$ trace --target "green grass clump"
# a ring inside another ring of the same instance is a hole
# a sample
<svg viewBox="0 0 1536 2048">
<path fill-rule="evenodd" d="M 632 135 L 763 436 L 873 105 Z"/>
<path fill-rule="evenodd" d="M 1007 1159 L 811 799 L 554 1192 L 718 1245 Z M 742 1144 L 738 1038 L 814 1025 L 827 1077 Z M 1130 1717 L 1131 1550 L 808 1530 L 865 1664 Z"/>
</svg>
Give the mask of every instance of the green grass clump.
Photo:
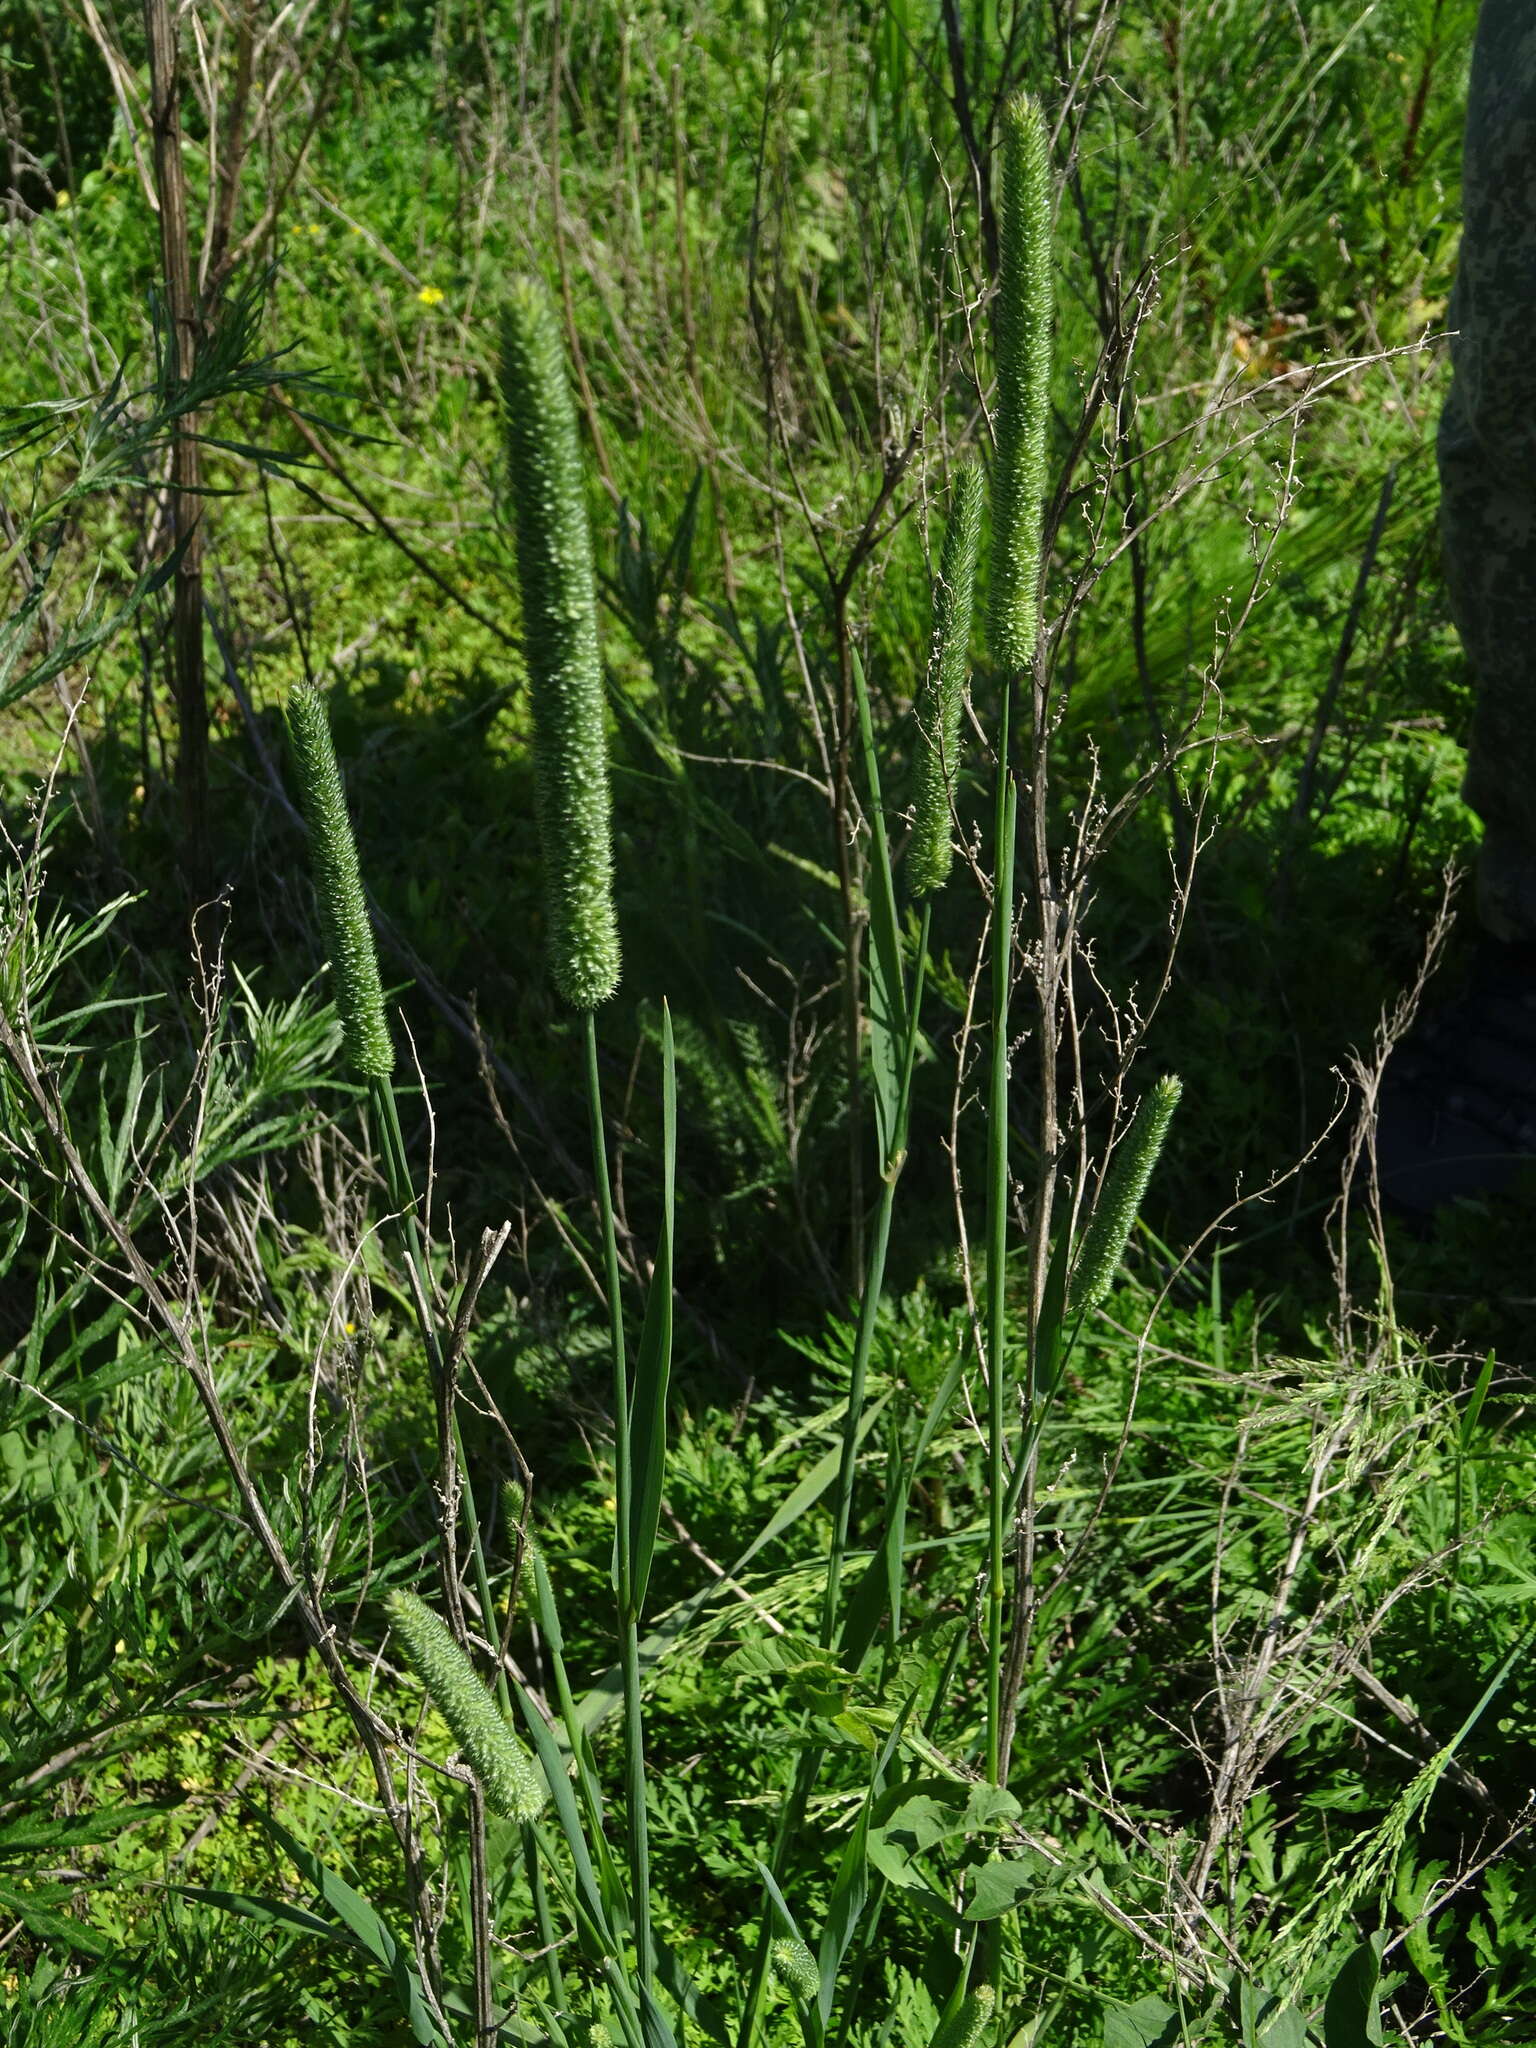
<svg viewBox="0 0 1536 2048">
<path fill-rule="evenodd" d="M 372 934 L 346 802 L 323 693 L 308 685 L 295 689 L 288 701 L 288 726 L 310 841 L 316 896 L 336 984 L 336 997 L 348 1063 L 362 1076 L 384 1080 L 391 1074 L 394 1060 Z"/>
<path fill-rule="evenodd" d="M 620 977 L 620 951 L 614 907 L 608 760 L 592 554 L 577 425 L 555 313 L 540 285 L 523 279 L 512 287 L 502 327 L 501 384 L 516 524 L 516 547 L 532 705 L 538 825 L 544 866 L 551 967 L 559 991 L 575 1008 L 590 1010 L 611 997 Z"/>
<path fill-rule="evenodd" d="M 914 896 L 931 895 L 944 885 L 952 862 L 951 816 L 959 756 L 962 703 L 969 647 L 984 483 L 979 466 L 970 463 L 961 473 L 954 490 L 933 596 L 933 624 L 929 661 L 919 713 L 922 729 L 913 830 L 907 857 L 908 877 Z"/>
<path fill-rule="evenodd" d="M 443 1621 L 415 1595 L 399 1590 L 385 1603 L 391 1624 L 401 1640 L 409 1660 L 473 1770 L 492 1812 L 519 1822 L 533 1821 L 542 1810 L 546 1795 L 540 1777 L 506 1725 L 491 1698 Z"/>
<path fill-rule="evenodd" d="M 1039 102 L 1021 93 L 1007 107 L 1002 128 L 1002 184 L 999 217 L 999 273 L 994 322 L 997 379 L 996 454 L 993 476 L 989 644 L 998 668 L 1015 674 L 1032 666 L 1038 636 L 1041 569 L 1041 511 L 1045 491 L 1053 297 L 1051 245 L 1051 177 L 1048 140 Z"/>
</svg>

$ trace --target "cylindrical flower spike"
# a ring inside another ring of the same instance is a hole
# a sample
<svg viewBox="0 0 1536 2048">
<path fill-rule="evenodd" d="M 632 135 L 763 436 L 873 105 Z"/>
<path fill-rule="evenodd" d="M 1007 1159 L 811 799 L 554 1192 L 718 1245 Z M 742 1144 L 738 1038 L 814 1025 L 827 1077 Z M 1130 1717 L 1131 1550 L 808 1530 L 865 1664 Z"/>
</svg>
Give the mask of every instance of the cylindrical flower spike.
<svg viewBox="0 0 1536 2048">
<path fill-rule="evenodd" d="M 382 1080 L 391 1074 L 394 1058 L 355 845 L 322 692 L 308 685 L 295 689 L 288 700 L 287 721 L 309 834 L 314 885 L 333 973 L 347 1059 L 357 1073 Z"/>
<path fill-rule="evenodd" d="M 1117 1274 L 1182 1091 L 1182 1081 L 1171 1075 L 1157 1081 L 1140 1102 L 1130 1126 L 1116 1150 L 1073 1272 L 1069 1298 L 1074 1311 L 1086 1313 L 1098 1306 L 1106 1296 Z"/>
<path fill-rule="evenodd" d="M 619 979 L 620 957 L 613 891 L 609 779 L 593 562 L 577 426 L 554 312 L 543 289 L 529 279 L 514 284 L 503 320 L 501 375 L 533 722 L 537 820 L 545 873 L 551 968 L 559 992 L 577 1009 L 592 1009 L 612 995 Z"/>
<path fill-rule="evenodd" d="M 816 1963 L 806 1943 L 791 1937 L 779 1937 L 772 1942 L 770 1953 L 770 1962 L 774 1974 L 792 1995 L 807 2005 L 815 2003 L 819 1996 L 820 1982 Z"/>
<path fill-rule="evenodd" d="M 922 730 L 913 831 L 907 855 L 908 877 L 914 895 L 934 894 L 945 882 L 952 862 L 952 796 L 958 768 L 962 704 L 970 638 L 983 490 L 981 469 L 972 462 L 960 472 L 944 537 L 938 577 L 934 587 L 932 638 L 919 719 Z"/>
<path fill-rule="evenodd" d="M 398 1590 L 387 1598 L 387 1614 L 411 1664 L 470 1765 L 492 1812 L 521 1823 L 535 1820 L 545 1803 L 545 1787 L 535 1767 L 514 1737 L 465 1654 L 439 1616 L 415 1595 Z"/>
<path fill-rule="evenodd" d="M 532 1580 L 542 1562 L 540 1549 L 532 1518 L 527 1512 L 527 1495 L 521 1482 L 515 1479 L 504 1483 L 503 1501 L 505 1536 L 509 1548 L 515 1548 L 520 1536 L 523 1547 L 522 1556 L 528 1581 Z"/>
<path fill-rule="evenodd" d="M 981 1986 L 967 1996 L 955 2014 L 948 2021 L 941 2021 L 932 2038 L 929 2048 L 977 2048 L 994 2011 L 995 1997 L 991 1987 Z"/>
<path fill-rule="evenodd" d="M 994 316 L 996 401 L 990 578 L 990 647 L 995 666 L 1008 674 L 1031 669 L 1038 638 L 1042 507 L 1045 492 L 1052 326 L 1051 181 L 1048 141 L 1042 113 L 1034 98 L 1021 93 L 1007 106 L 1002 123 L 1002 172 L 999 217 L 999 272 Z"/>
</svg>

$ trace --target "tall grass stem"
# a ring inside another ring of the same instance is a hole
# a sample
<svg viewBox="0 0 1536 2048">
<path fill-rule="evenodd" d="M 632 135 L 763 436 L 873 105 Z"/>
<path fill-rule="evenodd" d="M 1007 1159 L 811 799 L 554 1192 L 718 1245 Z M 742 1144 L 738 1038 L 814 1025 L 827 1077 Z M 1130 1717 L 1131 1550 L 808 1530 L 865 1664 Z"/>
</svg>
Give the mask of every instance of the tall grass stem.
<svg viewBox="0 0 1536 2048">
<path fill-rule="evenodd" d="M 617 1236 L 608 1163 L 594 1010 L 589 1007 L 584 1016 L 585 1076 L 609 1321 L 615 1440 L 615 1587 L 620 1627 L 629 1866 L 634 1932 L 640 1984 L 648 1991 L 654 1979 L 650 1919 L 648 1824 L 639 1655 L 639 1620 L 632 1598 L 631 1518 L 634 1485 L 629 1388 Z"/>
<path fill-rule="evenodd" d="M 1006 1270 L 1011 1188 L 1009 1166 L 1009 1020 L 1014 922 L 1014 867 L 1017 791 L 1007 763 L 1011 690 L 1005 689 L 999 744 L 999 776 L 996 802 L 992 945 L 991 1053 L 988 1098 L 986 1273 L 987 1492 L 988 1496 L 987 1677 L 987 1769 L 990 1783 L 999 1784 L 1001 1763 L 1004 1570 L 1006 1495 L 1004 1451 L 1006 1428 Z"/>
</svg>

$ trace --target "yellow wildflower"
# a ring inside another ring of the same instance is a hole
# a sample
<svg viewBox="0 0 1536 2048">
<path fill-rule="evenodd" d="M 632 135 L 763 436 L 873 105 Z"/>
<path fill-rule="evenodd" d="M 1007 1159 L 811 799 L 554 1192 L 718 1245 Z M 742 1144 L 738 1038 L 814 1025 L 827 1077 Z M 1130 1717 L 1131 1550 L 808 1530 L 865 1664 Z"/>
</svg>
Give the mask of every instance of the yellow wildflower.
<svg viewBox="0 0 1536 2048">
<path fill-rule="evenodd" d="M 444 300 L 445 294 L 441 289 L 429 284 L 422 287 L 417 294 L 419 302 L 428 307 L 436 306 Z"/>
</svg>

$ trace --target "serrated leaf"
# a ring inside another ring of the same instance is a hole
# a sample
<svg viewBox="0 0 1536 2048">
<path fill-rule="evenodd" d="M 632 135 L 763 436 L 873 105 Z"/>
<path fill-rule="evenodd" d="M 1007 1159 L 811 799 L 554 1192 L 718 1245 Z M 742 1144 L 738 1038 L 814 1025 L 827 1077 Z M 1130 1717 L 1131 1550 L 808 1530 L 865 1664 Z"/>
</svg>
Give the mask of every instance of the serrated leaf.
<svg viewBox="0 0 1536 2048">
<path fill-rule="evenodd" d="M 985 1784 L 972 1786 L 963 1817 L 964 1832 L 974 1834 L 1017 1820 L 1022 1810 L 1017 1799 L 1005 1789 Z"/>
<path fill-rule="evenodd" d="M 999 1918 L 1016 1907 L 1024 1896 L 1039 1885 L 1048 1868 L 1044 1860 L 1031 1852 L 1020 1858 L 990 1862 L 979 1867 L 972 1875 L 972 1896 L 963 1916 L 967 1922 L 979 1922 Z"/>
</svg>

